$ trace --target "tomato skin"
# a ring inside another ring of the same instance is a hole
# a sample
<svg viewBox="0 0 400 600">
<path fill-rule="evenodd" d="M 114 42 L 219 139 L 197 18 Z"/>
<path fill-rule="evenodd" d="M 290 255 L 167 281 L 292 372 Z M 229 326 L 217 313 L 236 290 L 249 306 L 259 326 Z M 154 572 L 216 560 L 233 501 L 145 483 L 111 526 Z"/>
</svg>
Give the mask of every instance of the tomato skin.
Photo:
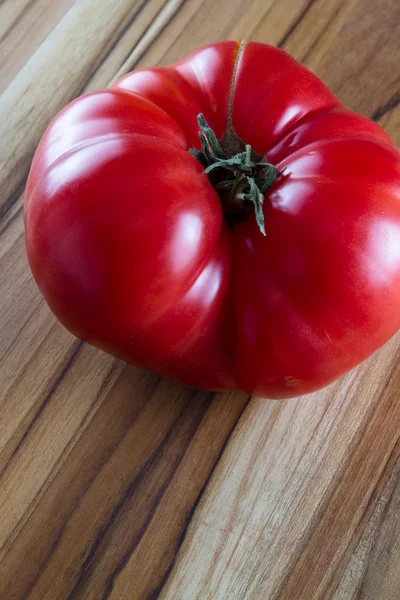
<svg viewBox="0 0 400 600">
<path fill-rule="evenodd" d="M 125 360 L 203 389 L 240 389 L 262 396 L 285 398 L 317 390 L 355 366 L 387 341 L 400 328 L 400 155 L 386 134 L 377 124 L 346 109 L 314 75 L 281 50 L 260 43 L 221 42 L 205 47 L 171 67 L 145 69 L 126 75 L 109 90 L 92 93 L 75 100 L 54 119 L 37 148 L 27 185 L 24 207 L 27 255 L 34 276 L 53 313 L 75 335 Z M 253 216 L 229 229 L 218 197 L 198 161 L 187 150 L 199 146 L 197 116 L 201 111 L 219 138 L 223 135 L 230 113 L 237 134 L 281 170 L 286 169 L 265 198 L 264 213 L 267 235 L 263 237 Z"/>
</svg>

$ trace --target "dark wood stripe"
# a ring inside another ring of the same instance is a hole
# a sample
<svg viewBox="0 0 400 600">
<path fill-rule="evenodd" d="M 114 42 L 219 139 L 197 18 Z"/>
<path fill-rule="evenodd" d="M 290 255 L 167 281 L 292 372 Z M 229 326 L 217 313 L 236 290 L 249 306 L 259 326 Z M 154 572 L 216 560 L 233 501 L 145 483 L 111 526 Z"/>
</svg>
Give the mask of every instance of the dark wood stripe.
<svg viewBox="0 0 400 600">
<path fill-rule="evenodd" d="M 371 116 L 372 121 L 378 121 L 384 116 L 399 105 L 400 101 L 400 90 L 398 90 L 385 105 L 379 107 L 375 110 Z"/>
<path fill-rule="evenodd" d="M 70 594 L 68 595 L 67 600 L 80 600 L 82 597 L 81 589 L 96 563 L 97 554 L 101 543 L 111 529 L 122 510 L 138 488 L 152 465 L 161 454 L 167 445 L 185 413 L 196 395 L 196 390 L 192 390 L 189 395 L 187 400 L 171 426 L 165 435 L 160 444 L 153 453 L 147 460 L 140 472 L 134 477 L 119 500 L 108 518 L 97 534 L 93 544 L 87 557 L 81 566 L 77 580 Z M 142 538 L 154 514 L 161 499 L 169 485 L 180 463 L 180 459 L 168 477 L 167 482 L 157 493 L 156 499 L 147 515 L 145 522 L 138 534 L 134 539 L 122 561 L 121 569 L 135 549 Z M 196 431 L 205 413 L 212 399 L 213 394 L 204 394 L 202 401 L 204 405 L 204 409 L 197 424 Z M 113 577 L 110 576 L 111 582 L 105 587 L 111 593 L 113 585 Z"/>
<path fill-rule="evenodd" d="M 81 569 L 79 578 L 69 596 L 69 600 L 77 600 L 84 597 L 85 588 L 91 573 L 98 563 L 102 553 L 101 545 L 107 546 L 107 539 L 112 531 L 113 525 L 117 523 L 119 516 L 124 519 L 121 513 L 137 491 L 140 495 L 140 487 L 147 474 L 150 481 L 154 478 L 151 469 L 154 464 L 167 448 L 169 442 L 174 440 L 179 434 L 180 423 L 186 419 L 192 430 L 193 409 L 197 415 L 193 421 L 194 429 L 190 437 L 194 437 L 213 399 L 214 394 L 192 390 L 181 411 L 157 448 L 141 470 L 134 478 L 119 500 L 115 508 L 96 536 L 95 541 Z M 104 592 L 106 598 L 111 592 L 115 579 L 124 566 L 144 535 L 160 502 L 169 486 L 187 451 L 188 444 L 184 444 L 178 459 L 171 470 L 165 483 L 157 492 L 150 507 L 144 523 L 135 537 L 129 548 L 110 576 Z M 55 536 L 52 544 L 46 553 L 45 558 L 28 589 L 23 595 L 23 599 L 28 598 L 59 544 L 71 518 L 98 474 L 124 437 L 118 439 L 79 495 Z M 229 440 L 230 436 L 249 401 L 249 396 L 245 404 L 230 431 L 224 441 L 211 471 L 208 475 L 188 515 L 182 523 L 182 528 L 174 556 L 172 556 L 167 571 L 170 572 L 176 554 L 183 541 L 189 523 L 211 476 Z M 165 582 L 168 574 L 164 574 L 163 582 Z M 157 377 L 156 384 L 160 381 Z"/>
<path fill-rule="evenodd" d="M 9 28 L 5 30 L 0 38 L 0 42 L 2 42 L 6 39 L 9 34 L 18 24 L 26 15 L 26 14 L 32 6 L 34 4 L 38 1 L 36 0 L 29 0 L 28 4 L 20 11 L 15 20 L 11 22 Z"/>
<path fill-rule="evenodd" d="M 277 46 L 281 49 L 286 43 L 293 33 L 297 28 L 303 20 L 306 15 L 313 4 L 315 0 L 309 0 L 309 1 L 299 16 L 295 21 L 289 28 Z"/>
<path fill-rule="evenodd" d="M 106 54 L 101 57 L 101 61 L 95 65 L 86 77 L 84 82 L 81 86 L 76 92 L 75 97 L 82 95 L 86 87 L 87 83 L 96 73 L 101 67 L 108 58 L 119 43 L 121 39 L 141 13 L 145 7 L 147 2 L 144 0 L 137 8 L 137 9 L 131 16 L 115 40 L 110 46 L 107 50 Z M 125 59 L 121 60 L 121 65 L 122 65 Z"/>
<path fill-rule="evenodd" d="M 30 312 L 26 315 L 24 313 L 24 318 L 20 318 L 20 322 L 18 324 L 18 328 L 16 328 L 15 337 L 11 341 L 9 345 L 5 347 L 3 352 L 0 355 L 0 363 L 5 362 L 6 358 L 18 344 L 20 340 L 20 337 L 29 321 L 35 316 L 39 309 L 42 304 L 42 300 L 38 297 L 36 303 L 32 310 L 32 304 L 29 305 Z M 22 376 L 26 369 L 26 367 L 20 372 L 20 376 Z M 42 345 L 41 343 L 37 349 L 38 351 Z M 6 399 L 8 395 L 8 391 L 5 397 Z M 19 235 L 18 239 L 21 237 Z M 29 365 L 29 361 L 27 366 Z"/>
<path fill-rule="evenodd" d="M 324 27 L 317 36 L 313 42 L 309 47 L 305 54 L 299 62 L 304 63 L 312 53 L 317 45 L 321 39 L 325 34 L 334 20 L 341 10 L 345 2 L 342 2 L 337 8 L 334 13 L 329 19 Z"/>
<path fill-rule="evenodd" d="M 379 395 L 379 398 L 375 404 L 371 414 L 366 418 L 362 429 L 360 428 L 361 433 L 356 446 L 349 454 L 334 488 L 330 494 L 324 499 L 313 523 L 308 532 L 301 549 L 301 553 L 294 557 L 292 564 L 287 569 L 285 575 L 282 579 L 279 587 L 274 596 L 273 600 L 284 600 L 286 597 L 286 589 L 290 584 L 293 576 L 303 557 L 307 552 L 318 529 L 322 524 L 327 515 L 331 516 L 333 511 L 330 507 L 334 500 L 335 495 L 342 486 L 349 493 L 351 492 L 345 481 L 352 469 L 359 450 L 365 443 L 365 435 L 372 422 L 376 419 L 376 414 L 382 411 L 382 404 L 381 400 L 385 397 L 396 375 L 399 368 L 398 362 L 399 356 L 398 354 L 392 368 Z M 388 460 L 368 500 L 369 508 L 370 511 L 374 499 L 379 498 L 379 494 L 373 492 L 378 489 L 378 484 L 381 480 L 388 462 Z M 399 437 L 390 454 L 392 456 L 394 448 L 398 446 Z M 392 404 L 398 400 L 394 397 L 389 404 Z M 360 527 L 362 520 L 361 517 L 358 526 Z M 363 515 L 367 512 L 365 508 Z"/>
<path fill-rule="evenodd" d="M 82 341 L 77 340 L 73 351 L 68 359 L 55 383 L 53 385 L 41 404 L 38 410 L 35 414 L 32 420 L 26 429 L 22 437 L 8 460 L 3 468 L 0 472 L 0 481 L 5 472 L 12 462 L 14 458 L 21 448 L 29 435 L 32 429 L 40 417 L 52 396 L 61 383 L 69 369 L 73 363 L 83 343 Z"/>
<path fill-rule="evenodd" d="M 400 431 L 399 436 L 392 450 L 372 491 L 369 497 L 363 513 L 360 519 L 360 524 L 369 519 L 376 505 L 382 496 L 382 492 L 386 485 L 388 479 L 400 457 Z M 394 492 L 394 486 L 387 498 L 385 504 L 385 508 L 389 504 Z M 383 509 L 380 520 L 384 520 L 385 512 Z M 360 536 L 364 529 L 359 528 Z"/>
<path fill-rule="evenodd" d="M 0 207 L 0 223 L 6 216 L 16 202 L 17 202 L 24 192 L 27 178 L 29 173 L 29 166 L 25 171 L 23 178 L 20 182 L 18 186 L 12 193 L 8 198 Z"/>
<path fill-rule="evenodd" d="M 251 399 L 249 395 L 247 400 L 234 423 L 219 452 L 217 458 L 212 467 L 206 480 L 201 488 L 197 497 L 191 508 L 183 525 L 181 533 L 168 567 L 165 572 L 160 583 L 149 595 L 146 600 L 155 600 L 160 595 L 162 590 L 166 585 L 176 560 L 177 556 L 185 538 L 190 524 L 197 508 L 204 493 L 214 473 L 216 468 L 222 457 L 234 431 L 249 403 Z M 112 574 L 113 579 L 114 581 L 118 573 Z M 110 594 L 101 599 L 103 600 L 107 600 Z"/>
<path fill-rule="evenodd" d="M 150 50 L 157 41 L 168 26 L 171 23 L 178 11 L 180 11 L 187 2 L 187 0 L 183 0 L 183 1 L 179 6 L 176 11 L 172 13 L 170 17 L 163 26 L 158 33 L 148 46 L 144 48 L 143 52 L 129 65 L 127 72 L 134 70 L 146 52 Z M 139 44 L 148 32 L 153 23 L 150 23 L 144 31 L 142 35 L 139 39 L 137 45 Z M 173 40 L 173 41 L 168 47 L 163 54 L 164 57 L 165 55 L 175 42 L 177 40 Z M 160 10 L 156 17 L 160 14 L 161 10 Z M 124 59 L 127 60 L 129 55 Z M 197 9 L 200 10 L 201 6 Z"/>
<path fill-rule="evenodd" d="M 124 438 L 127 432 L 122 437 L 118 438 L 104 456 L 98 468 L 71 506 L 66 517 L 61 524 L 48 551 L 47 551 L 43 561 L 38 569 L 34 578 L 29 585 L 21 600 L 26 600 L 29 596 L 60 543 L 70 520 L 79 506 L 83 498 L 91 486 L 95 478 L 110 458 Z M 97 401 L 104 388 L 108 384 L 115 369 L 119 361 L 115 360 L 111 368 L 107 374 L 94 400 L 89 407 L 87 414 L 90 413 L 93 406 Z M 36 501 L 37 497 L 42 494 L 43 488 L 47 485 L 48 477 L 34 498 L 33 503 Z M 151 392 L 157 387 L 160 378 L 156 378 Z M 63 453 L 59 460 L 63 458 Z"/>
<path fill-rule="evenodd" d="M 366 506 L 361 517 L 356 531 L 349 543 L 347 551 L 344 555 L 344 557 L 331 579 L 327 584 L 326 589 L 329 590 L 329 597 L 333 597 L 341 581 L 341 576 L 347 567 L 360 540 L 365 530 L 366 525 L 372 516 L 378 503 L 382 503 L 382 499 L 385 489 L 390 486 L 388 494 L 384 501 L 384 506 L 375 525 L 377 530 L 379 530 L 383 521 L 396 489 L 395 481 L 391 486 L 390 478 L 400 458 L 400 437 L 399 437 L 390 454 L 375 486 L 371 493 Z M 365 572 L 368 569 L 373 551 L 373 544 L 372 543 L 363 566 Z M 360 587 L 353 600 L 359 600 L 363 597 L 362 592 L 362 581 Z"/>
<path fill-rule="evenodd" d="M 4 233 L 15 220 L 20 216 L 22 217 L 23 206 L 22 202 L 21 204 L 18 208 L 17 207 L 13 213 L 12 210 L 14 207 L 16 203 L 15 203 L 4 216 L 5 217 L 1 220 L 0 218 L 0 236 Z"/>
</svg>

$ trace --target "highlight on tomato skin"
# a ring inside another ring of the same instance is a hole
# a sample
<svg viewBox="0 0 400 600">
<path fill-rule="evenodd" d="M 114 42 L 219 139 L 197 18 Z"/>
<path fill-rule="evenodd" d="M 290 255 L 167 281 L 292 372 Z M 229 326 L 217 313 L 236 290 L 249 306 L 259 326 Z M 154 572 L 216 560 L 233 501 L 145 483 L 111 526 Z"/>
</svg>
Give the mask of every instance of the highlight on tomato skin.
<svg viewBox="0 0 400 600">
<path fill-rule="evenodd" d="M 110 88 L 82 96 L 63 109 L 50 124 L 35 153 L 25 193 L 24 206 L 27 257 L 34 277 L 52 312 L 74 335 L 124 360 L 196 387 L 212 390 L 236 389 L 271 398 L 287 398 L 318 390 L 359 364 L 393 336 L 400 327 L 400 155 L 389 137 L 376 123 L 347 109 L 315 75 L 282 50 L 262 43 L 226 41 L 205 46 L 172 66 L 142 69 L 125 75 Z"/>
</svg>

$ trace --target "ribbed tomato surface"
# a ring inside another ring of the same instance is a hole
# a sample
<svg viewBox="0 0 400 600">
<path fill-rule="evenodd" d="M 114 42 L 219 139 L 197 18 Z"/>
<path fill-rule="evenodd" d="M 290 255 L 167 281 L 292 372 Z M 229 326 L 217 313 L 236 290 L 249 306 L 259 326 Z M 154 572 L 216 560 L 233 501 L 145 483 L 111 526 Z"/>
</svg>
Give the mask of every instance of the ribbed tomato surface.
<svg viewBox="0 0 400 600">
<path fill-rule="evenodd" d="M 67 106 L 52 122 L 35 153 L 25 195 L 26 250 L 35 279 L 54 314 L 75 335 L 123 359 L 198 387 L 212 389 L 240 389 L 268 397 L 288 397 L 316 390 L 355 366 L 390 338 L 400 326 L 400 155 L 385 132 L 375 123 L 346 109 L 318 78 L 283 51 L 265 44 L 226 42 L 206 46 L 173 66 L 140 70 L 126 75 L 109 89 L 84 95 Z M 196 116 L 201 113 L 220 139 L 230 120 L 238 136 L 283 172 L 263 200 L 266 237 L 261 234 L 253 214 L 230 227 L 225 220 L 220 199 L 199 161 L 187 149 L 200 148 Z"/>
</svg>

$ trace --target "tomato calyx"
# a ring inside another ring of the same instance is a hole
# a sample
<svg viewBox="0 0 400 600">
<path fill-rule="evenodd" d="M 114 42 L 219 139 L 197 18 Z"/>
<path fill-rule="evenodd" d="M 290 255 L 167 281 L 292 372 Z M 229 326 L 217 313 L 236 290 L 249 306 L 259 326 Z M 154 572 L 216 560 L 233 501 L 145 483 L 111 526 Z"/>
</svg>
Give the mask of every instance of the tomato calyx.
<svg viewBox="0 0 400 600">
<path fill-rule="evenodd" d="M 265 195 L 277 178 L 281 176 L 283 171 L 279 172 L 275 166 L 267 162 L 264 156 L 256 153 L 251 147 L 240 139 L 230 124 L 219 142 L 213 131 L 207 123 L 204 117 L 200 112 L 197 119 L 202 150 L 189 149 L 190 153 L 204 166 L 204 173 L 208 175 L 211 183 L 219 195 L 227 222 L 232 226 L 236 221 L 243 220 L 254 210 L 258 226 L 263 235 L 266 235 L 263 211 L 262 207 Z"/>
</svg>

